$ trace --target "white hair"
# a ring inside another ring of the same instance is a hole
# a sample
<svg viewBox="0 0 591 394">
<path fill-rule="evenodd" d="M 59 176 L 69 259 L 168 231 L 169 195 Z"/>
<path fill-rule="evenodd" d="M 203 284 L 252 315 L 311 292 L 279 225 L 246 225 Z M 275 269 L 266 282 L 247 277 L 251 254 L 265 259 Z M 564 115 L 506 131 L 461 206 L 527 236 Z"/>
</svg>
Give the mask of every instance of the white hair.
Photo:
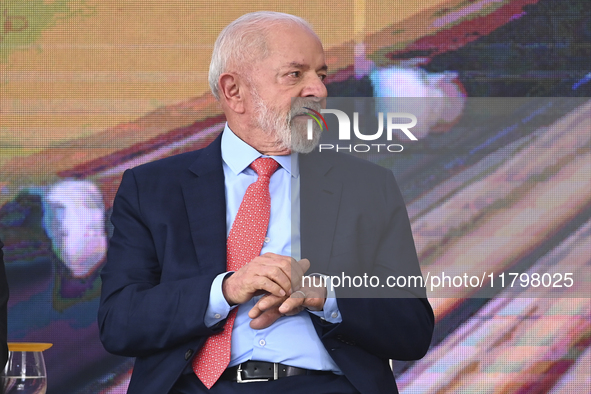
<svg viewBox="0 0 591 394">
<path fill-rule="evenodd" d="M 210 88 L 215 98 L 219 100 L 219 89 L 218 84 L 220 75 L 228 70 L 229 65 L 245 64 L 255 56 L 262 60 L 268 55 L 266 39 L 273 27 L 280 23 L 291 23 L 309 30 L 314 33 L 310 24 L 302 18 L 288 14 L 269 11 L 260 11 L 246 14 L 233 21 L 222 30 L 215 43 L 211 60 L 208 77 Z"/>
</svg>

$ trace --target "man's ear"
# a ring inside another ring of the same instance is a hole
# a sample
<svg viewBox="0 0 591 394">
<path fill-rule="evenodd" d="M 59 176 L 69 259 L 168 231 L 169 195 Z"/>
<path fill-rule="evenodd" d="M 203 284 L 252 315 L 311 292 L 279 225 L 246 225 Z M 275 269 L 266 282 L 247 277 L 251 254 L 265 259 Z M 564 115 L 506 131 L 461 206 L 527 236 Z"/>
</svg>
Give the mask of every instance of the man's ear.
<svg viewBox="0 0 591 394">
<path fill-rule="evenodd" d="M 241 89 L 244 86 L 239 76 L 233 73 L 223 73 L 219 79 L 219 89 L 220 100 L 226 104 L 233 111 L 240 114 L 244 113 L 244 106 L 243 93 Z"/>
</svg>

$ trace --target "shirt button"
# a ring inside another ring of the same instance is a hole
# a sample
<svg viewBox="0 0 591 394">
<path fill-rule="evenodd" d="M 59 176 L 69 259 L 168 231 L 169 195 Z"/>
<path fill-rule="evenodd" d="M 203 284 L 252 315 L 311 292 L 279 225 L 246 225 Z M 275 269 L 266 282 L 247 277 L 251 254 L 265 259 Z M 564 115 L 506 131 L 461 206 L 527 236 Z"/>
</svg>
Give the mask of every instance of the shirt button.
<svg viewBox="0 0 591 394">
<path fill-rule="evenodd" d="M 265 346 L 266 345 L 266 341 L 262 339 L 259 341 L 259 345 L 261 346 Z"/>
<path fill-rule="evenodd" d="M 270 238 L 269 237 L 265 237 L 264 241 L 265 243 L 269 243 L 270 242 Z"/>
<path fill-rule="evenodd" d="M 220 319 L 221 317 L 222 316 L 218 313 L 217 312 L 214 316 L 215 319 Z"/>
<path fill-rule="evenodd" d="M 337 318 L 338 317 L 338 313 L 337 312 L 333 312 L 331 316 L 333 318 Z"/>
</svg>

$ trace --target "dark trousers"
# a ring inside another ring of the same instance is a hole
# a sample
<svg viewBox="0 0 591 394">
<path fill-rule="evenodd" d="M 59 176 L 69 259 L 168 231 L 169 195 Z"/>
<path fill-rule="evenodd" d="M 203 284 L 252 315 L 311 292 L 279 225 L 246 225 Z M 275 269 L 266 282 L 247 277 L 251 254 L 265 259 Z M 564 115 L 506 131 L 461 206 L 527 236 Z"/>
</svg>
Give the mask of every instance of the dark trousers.
<svg viewBox="0 0 591 394">
<path fill-rule="evenodd" d="M 360 394 L 344 375 L 304 375 L 282 378 L 275 381 L 262 382 L 242 383 L 220 380 L 208 391 L 195 375 L 184 374 L 175 385 L 170 394 L 194 394 L 203 393 L 226 394 L 259 394 L 263 393 L 294 394 Z"/>
</svg>

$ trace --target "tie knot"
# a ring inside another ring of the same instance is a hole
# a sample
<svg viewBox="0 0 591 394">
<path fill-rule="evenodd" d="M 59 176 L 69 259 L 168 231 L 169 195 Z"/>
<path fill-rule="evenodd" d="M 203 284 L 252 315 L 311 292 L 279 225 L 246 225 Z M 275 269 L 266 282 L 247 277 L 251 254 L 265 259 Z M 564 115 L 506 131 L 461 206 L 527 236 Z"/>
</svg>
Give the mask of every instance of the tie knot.
<svg viewBox="0 0 591 394">
<path fill-rule="evenodd" d="M 258 158 L 251 163 L 250 167 L 257 173 L 259 177 L 265 177 L 270 178 L 271 175 L 278 169 L 279 165 L 274 159 L 270 158 Z"/>
</svg>

